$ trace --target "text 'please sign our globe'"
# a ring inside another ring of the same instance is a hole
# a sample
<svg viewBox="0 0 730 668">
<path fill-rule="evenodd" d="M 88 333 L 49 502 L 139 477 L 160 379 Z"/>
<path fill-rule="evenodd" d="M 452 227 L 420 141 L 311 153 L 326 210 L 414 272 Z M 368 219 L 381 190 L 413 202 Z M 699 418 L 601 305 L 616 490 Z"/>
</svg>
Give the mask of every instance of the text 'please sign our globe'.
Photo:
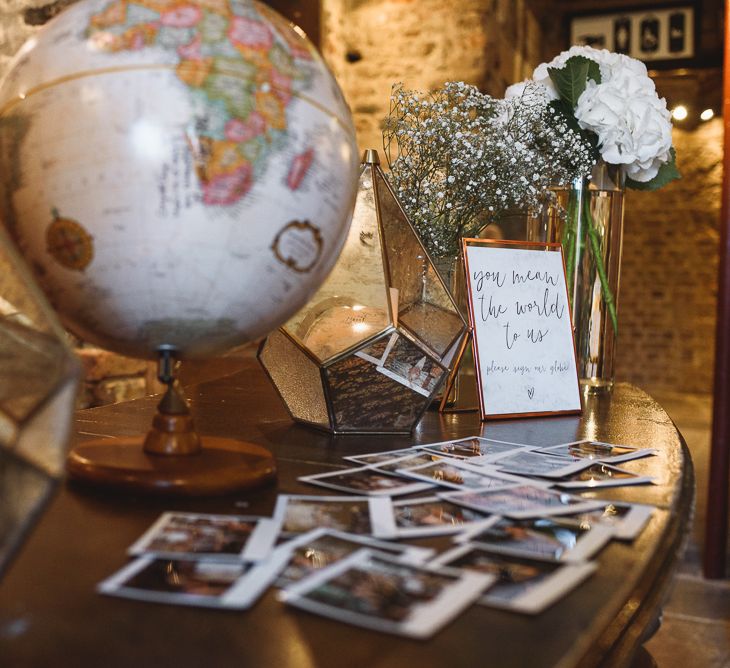
<svg viewBox="0 0 730 668">
<path fill-rule="evenodd" d="M 21 49 L 0 88 L 0 214 L 66 325 L 81 338 L 125 354 L 150 358 L 159 346 L 171 346 L 187 357 L 208 355 L 268 333 L 302 306 L 327 275 L 345 241 L 357 185 L 358 159 L 350 112 L 334 79 L 304 34 L 265 5 L 245 0 L 82 0 L 52 21 Z"/>
</svg>

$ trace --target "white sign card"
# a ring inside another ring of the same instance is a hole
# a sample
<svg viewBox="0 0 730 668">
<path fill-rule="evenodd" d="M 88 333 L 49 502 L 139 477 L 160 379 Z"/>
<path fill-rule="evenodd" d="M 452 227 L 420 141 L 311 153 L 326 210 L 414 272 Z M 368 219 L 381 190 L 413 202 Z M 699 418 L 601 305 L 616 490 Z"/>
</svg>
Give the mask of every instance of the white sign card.
<svg viewBox="0 0 730 668">
<path fill-rule="evenodd" d="M 464 239 L 463 244 L 471 325 L 473 332 L 480 405 L 482 419 L 581 412 L 582 406 L 561 244 L 541 244 L 470 239 Z"/>
</svg>

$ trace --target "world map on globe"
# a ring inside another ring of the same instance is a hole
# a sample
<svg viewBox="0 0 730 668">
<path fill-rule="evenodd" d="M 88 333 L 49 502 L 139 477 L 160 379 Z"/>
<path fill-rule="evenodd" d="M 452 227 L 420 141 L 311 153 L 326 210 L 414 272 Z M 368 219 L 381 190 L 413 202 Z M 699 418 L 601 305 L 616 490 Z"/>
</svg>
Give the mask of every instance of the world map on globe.
<svg viewBox="0 0 730 668">
<path fill-rule="evenodd" d="M 243 0 L 83 0 L 60 14 L 21 49 L 0 87 L 0 213 L 43 288 L 69 328 L 85 340 L 134 356 L 153 356 L 159 346 L 173 346 L 184 356 L 203 356 L 268 333 L 301 307 L 326 277 L 346 237 L 357 181 L 357 152 L 349 110 L 334 79 L 305 35 L 267 6 Z"/>
</svg>

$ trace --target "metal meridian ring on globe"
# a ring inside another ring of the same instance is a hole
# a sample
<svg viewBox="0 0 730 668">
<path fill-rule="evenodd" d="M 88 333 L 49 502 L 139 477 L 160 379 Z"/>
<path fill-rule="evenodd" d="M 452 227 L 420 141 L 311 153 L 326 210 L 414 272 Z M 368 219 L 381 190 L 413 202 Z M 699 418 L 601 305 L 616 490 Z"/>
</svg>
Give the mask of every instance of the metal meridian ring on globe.
<svg viewBox="0 0 730 668">
<path fill-rule="evenodd" d="M 132 65 L 104 68 L 91 71 L 80 72 L 60 77 L 49 82 L 38 85 L 21 94 L 16 98 L 7 102 L 0 110 L 0 118 L 4 117 L 8 111 L 28 98 L 43 91 L 67 82 L 98 75 L 122 73 L 132 71 L 159 70 L 174 70 L 176 66 L 169 64 Z M 316 100 L 304 94 L 294 91 L 285 91 L 290 95 L 308 103 L 327 116 L 335 120 L 342 129 L 347 132 L 351 130 L 351 126 L 326 108 Z M 233 70 L 229 72 L 222 68 L 221 72 L 229 76 L 244 80 Z M 278 89 L 278 87 L 269 83 L 272 89 Z"/>
</svg>

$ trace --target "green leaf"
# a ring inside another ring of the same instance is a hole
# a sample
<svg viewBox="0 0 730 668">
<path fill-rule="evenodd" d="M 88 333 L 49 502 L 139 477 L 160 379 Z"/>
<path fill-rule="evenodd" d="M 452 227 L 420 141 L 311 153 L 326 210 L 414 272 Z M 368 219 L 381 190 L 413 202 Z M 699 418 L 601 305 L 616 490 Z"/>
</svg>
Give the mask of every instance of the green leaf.
<svg viewBox="0 0 730 668">
<path fill-rule="evenodd" d="M 645 191 L 652 191 L 663 187 L 672 181 L 682 177 L 676 166 L 676 153 L 674 148 L 670 148 L 670 161 L 661 165 L 657 174 L 654 178 L 647 182 L 641 182 L 628 178 L 626 180 L 626 187 L 636 190 Z"/>
<path fill-rule="evenodd" d="M 572 56 L 562 68 L 548 68 L 549 76 L 561 98 L 574 107 L 577 103 L 578 99 L 585 89 L 589 78 L 599 84 L 601 80 L 599 65 L 595 61 L 583 56 Z"/>
</svg>

